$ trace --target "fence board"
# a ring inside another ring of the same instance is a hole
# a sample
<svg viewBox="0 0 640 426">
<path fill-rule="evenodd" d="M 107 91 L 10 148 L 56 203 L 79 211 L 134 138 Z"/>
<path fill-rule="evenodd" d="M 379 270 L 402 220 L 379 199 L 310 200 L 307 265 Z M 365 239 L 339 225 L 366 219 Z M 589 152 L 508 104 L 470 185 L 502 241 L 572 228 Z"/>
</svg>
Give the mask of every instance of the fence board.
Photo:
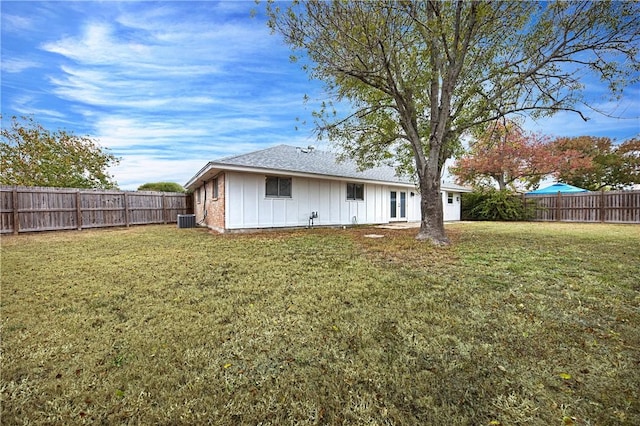
<svg viewBox="0 0 640 426">
<path fill-rule="evenodd" d="M 622 223 L 640 223 L 640 191 L 602 191 L 598 192 L 570 193 L 559 193 L 551 195 L 537 195 L 525 196 L 525 201 L 535 209 L 534 220 L 539 221 L 593 222 Z"/>
<path fill-rule="evenodd" d="M 176 222 L 178 214 L 188 214 L 193 207 L 188 194 L 153 192 L 128 192 L 108 190 L 95 190 L 60 188 L 8 186 L 1 185 L 0 190 L 0 233 L 11 233 L 94 228 Z"/>
</svg>

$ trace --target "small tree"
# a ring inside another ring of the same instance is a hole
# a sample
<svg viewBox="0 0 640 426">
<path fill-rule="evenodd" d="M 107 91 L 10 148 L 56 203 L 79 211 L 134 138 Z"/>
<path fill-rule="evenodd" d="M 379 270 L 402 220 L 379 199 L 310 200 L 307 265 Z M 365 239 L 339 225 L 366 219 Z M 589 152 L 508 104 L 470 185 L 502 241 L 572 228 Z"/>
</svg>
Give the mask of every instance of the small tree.
<svg viewBox="0 0 640 426">
<path fill-rule="evenodd" d="M 138 187 L 138 191 L 150 191 L 167 192 L 171 192 L 184 193 L 185 189 L 179 184 L 174 182 L 156 182 L 154 183 L 146 183 Z"/>
<path fill-rule="evenodd" d="M 0 184 L 11 185 L 83 188 L 114 188 L 118 185 L 108 173 L 108 167 L 119 163 L 119 159 L 100 146 L 97 141 L 87 136 L 78 136 L 64 130 L 49 131 L 30 117 L 12 117 L 11 128 L 2 128 L 0 146 Z"/>
<path fill-rule="evenodd" d="M 547 137 L 525 132 L 512 122 L 500 120 L 482 127 L 471 144 L 470 150 L 459 159 L 450 170 L 458 179 L 459 183 L 477 186 L 489 186 L 495 182 L 502 192 L 508 188 L 515 189 L 517 183 L 527 188 L 535 187 L 544 176 L 570 173 L 574 170 L 589 170 L 592 166 L 590 157 L 584 153 L 570 147 L 560 150 L 550 142 Z"/>
</svg>

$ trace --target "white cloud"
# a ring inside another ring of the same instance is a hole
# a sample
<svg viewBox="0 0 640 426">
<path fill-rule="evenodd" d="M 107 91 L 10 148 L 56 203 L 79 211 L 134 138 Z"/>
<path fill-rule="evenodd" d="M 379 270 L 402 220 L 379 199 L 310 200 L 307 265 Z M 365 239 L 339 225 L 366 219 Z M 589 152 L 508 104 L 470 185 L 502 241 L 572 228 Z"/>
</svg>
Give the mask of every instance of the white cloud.
<svg viewBox="0 0 640 426">
<path fill-rule="evenodd" d="M 135 189 L 142 183 L 154 181 L 174 181 L 183 184 L 210 160 L 255 150 L 281 143 L 301 146 L 318 145 L 308 132 L 294 132 L 296 115 L 306 120 L 310 114 L 303 104 L 303 93 L 311 91 L 306 74 L 290 72 L 298 67 L 288 63 L 289 52 L 278 37 L 271 36 L 263 20 L 249 18 L 252 2 L 193 2 L 188 5 L 172 2 L 147 2 L 88 3 L 78 2 L 47 8 L 47 16 L 56 17 L 56 30 L 38 42 L 40 56 L 48 59 L 47 67 L 37 94 L 22 100 L 22 110 L 52 115 L 56 112 L 52 103 L 43 102 L 43 92 L 59 111 L 56 124 L 64 121 L 71 129 L 80 127 L 122 159 L 121 164 L 111 170 L 122 189 Z M 15 69 L 26 64 L 8 64 Z M 47 106 L 38 109 L 38 101 Z"/>
<path fill-rule="evenodd" d="M 48 117 L 56 119 L 64 118 L 64 114 L 59 111 L 48 108 L 41 108 L 37 106 L 37 98 L 33 95 L 21 95 L 14 98 L 11 106 L 16 113 L 24 115 L 31 115 L 39 117 Z"/>
<path fill-rule="evenodd" d="M 160 12 L 147 8 L 141 13 L 120 14 L 118 21 L 125 29 L 102 22 L 92 22 L 86 25 L 80 35 L 67 37 L 41 45 L 44 50 L 61 55 L 73 61 L 76 65 L 62 65 L 61 74 L 50 77 L 56 95 L 69 100 L 102 107 L 181 110 L 198 109 L 221 101 L 220 97 L 226 98 L 225 108 L 255 89 L 257 81 L 234 81 L 235 93 L 227 82 L 241 73 L 258 79 L 261 74 L 278 72 L 268 66 L 266 46 L 279 47 L 263 25 L 256 27 L 231 23 L 193 22 L 189 19 L 177 20 L 162 7 Z M 126 31 L 134 31 L 137 38 L 125 36 Z M 260 65 L 249 65 L 254 56 Z M 174 20 L 164 22 L 165 16 Z M 198 80 L 202 79 L 201 86 L 197 88 Z"/>
<path fill-rule="evenodd" d="M 20 73 L 30 68 L 34 68 L 42 66 L 41 64 L 35 61 L 27 59 L 11 58 L 3 58 L 1 66 L 2 67 L 2 71 L 10 73 Z"/>
<path fill-rule="evenodd" d="M 102 145 L 113 149 L 137 146 L 144 146 L 159 147 L 172 145 L 177 146 L 182 141 L 189 141 L 202 138 L 208 135 L 207 129 L 200 126 L 193 126 L 178 120 L 165 120 L 150 121 L 140 118 L 130 118 L 114 116 L 106 116 L 97 119 L 95 126 L 96 134 Z"/>
<path fill-rule="evenodd" d="M 69 36 L 57 41 L 43 44 L 42 48 L 46 51 L 59 54 L 80 63 L 92 65 L 96 65 L 113 64 L 121 62 L 139 61 L 144 57 L 147 50 L 143 45 L 136 43 L 119 42 L 114 38 L 113 27 L 106 23 L 101 23 L 93 22 L 85 26 L 82 36 L 80 37 Z"/>
<path fill-rule="evenodd" d="M 115 175 L 119 188 L 125 190 L 135 190 L 144 183 L 165 181 L 176 182 L 183 185 L 207 162 L 197 159 L 161 159 L 150 157 L 146 155 L 128 155 L 119 165 L 111 168 L 109 172 Z"/>
<path fill-rule="evenodd" d="M 7 13 L 4 10 L 1 15 L 2 24 L 2 28 L 3 32 L 19 33 L 27 30 L 31 30 L 34 26 L 34 20 L 30 18 L 13 14 Z"/>
<path fill-rule="evenodd" d="M 621 140 L 640 135 L 640 83 L 635 83 L 625 88 L 623 96 L 619 99 L 613 99 L 607 87 L 592 76 L 585 80 L 585 103 L 576 107 L 589 119 L 585 121 L 576 112 L 562 111 L 550 117 L 535 120 L 528 118 L 525 122 L 524 126 L 527 130 L 553 136 L 578 136 L 582 135 L 604 137 Z"/>
<path fill-rule="evenodd" d="M 553 116 L 535 121 L 531 119 L 526 120 L 524 126 L 527 130 L 551 136 L 576 136 L 585 135 L 590 136 L 611 137 L 615 140 L 615 135 L 622 139 L 632 137 L 640 134 L 640 121 L 636 118 L 632 117 L 624 118 L 611 118 L 595 112 L 588 114 L 589 120 L 585 122 L 578 114 L 571 112 L 559 112 Z"/>
</svg>

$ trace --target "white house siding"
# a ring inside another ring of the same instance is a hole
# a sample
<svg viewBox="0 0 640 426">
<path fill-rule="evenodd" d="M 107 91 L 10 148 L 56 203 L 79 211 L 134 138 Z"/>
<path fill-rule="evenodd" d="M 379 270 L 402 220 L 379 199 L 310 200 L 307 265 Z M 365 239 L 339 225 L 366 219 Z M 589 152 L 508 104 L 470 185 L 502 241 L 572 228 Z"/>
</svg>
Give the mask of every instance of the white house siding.
<svg viewBox="0 0 640 426">
<path fill-rule="evenodd" d="M 408 198 L 407 213 L 408 215 L 407 220 L 410 222 L 419 222 L 421 219 L 421 198 L 419 193 L 416 189 L 412 189 L 408 191 Z M 410 196 L 412 192 L 415 196 Z"/>
<path fill-rule="evenodd" d="M 381 184 L 365 183 L 365 201 L 346 201 L 346 183 L 350 180 L 335 180 L 300 177 L 292 177 L 292 198 L 265 198 L 265 175 L 259 174 L 228 172 L 226 176 L 225 195 L 225 229 L 240 229 L 308 226 L 311 212 L 318 212 L 318 218 L 314 219 L 314 225 L 325 225 L 380 224 L 390 222 L 390 191 L 407 192 L 406 221 L 411 222 L 420 221 L 421 217 L 419 192 L 415 188 L 390 186 Z M 453 204 L 448 203 L 448 191 L 442 190 L 442 198 L 445 222 L 460 220 L 460 192 L 453 192 Z"/>
<path fill-rule="evenodd" d="M 460 201 L 461 197 L 459 192 L 442 191 L 442 196 L 444 219 L 446 221 L 460 221 L 461 202 Z M 449 194 L 451 194 L 453 198 L 453 203 L 448 203 Z"/>
<path fill-rule="evenodd" d="M 310 212 L 318 212 L 318 218 L 314 220 L 314 225 L 338 225 L 388 223 L 389 186 L 366 183 L 364 201 L 346 201 L 346 184 L 349 180 L 329 180 L 300 177 L 292 177 L 292 198 L 265 198 L 265 175 L 229 172 L 226 176 L 226 229 L 286 227 L 308 226 Z"/>
<path fill-rule="evenodd" d="M 443 205 L 443 217 L 445 221 L 460 221 L 460 211 L 461 205 L 460 198 L 461 192 L 442 191 L 441 193 Z M 407 216 L 406 220 L 409 222 L 419 222 L 421 219 L 421 198 L 419 192 L 415 189 L 407 190 L 407 188 L 400 188 L 392 187 L 388 190 L 398 192 L 403 191 L 407 191 Z M 448 195 L 450 192 L 453 196 L 453 204 L 448 204 Z M 387 195 L 387 205 L 390 203 Z M 410 196 L 412 192 L 414 195 Z M 387 218 L 389 214 L 387 211 Z"/>
</svg>

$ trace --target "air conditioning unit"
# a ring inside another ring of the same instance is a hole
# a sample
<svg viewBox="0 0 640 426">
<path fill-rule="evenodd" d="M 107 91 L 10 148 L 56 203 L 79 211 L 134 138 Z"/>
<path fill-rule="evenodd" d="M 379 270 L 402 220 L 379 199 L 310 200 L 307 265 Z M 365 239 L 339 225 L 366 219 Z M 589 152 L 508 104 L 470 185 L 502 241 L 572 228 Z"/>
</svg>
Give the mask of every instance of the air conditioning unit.
<svg viewBox="0 0 640 426">
<path fill-rule="evenodd" d="M 177 215 L 177 224 L 178 228 L 195 228 L 196 226 L 196 222 L 195 215 L 193 214 L 187 214 L 185 215 Z"/>
</svg>

